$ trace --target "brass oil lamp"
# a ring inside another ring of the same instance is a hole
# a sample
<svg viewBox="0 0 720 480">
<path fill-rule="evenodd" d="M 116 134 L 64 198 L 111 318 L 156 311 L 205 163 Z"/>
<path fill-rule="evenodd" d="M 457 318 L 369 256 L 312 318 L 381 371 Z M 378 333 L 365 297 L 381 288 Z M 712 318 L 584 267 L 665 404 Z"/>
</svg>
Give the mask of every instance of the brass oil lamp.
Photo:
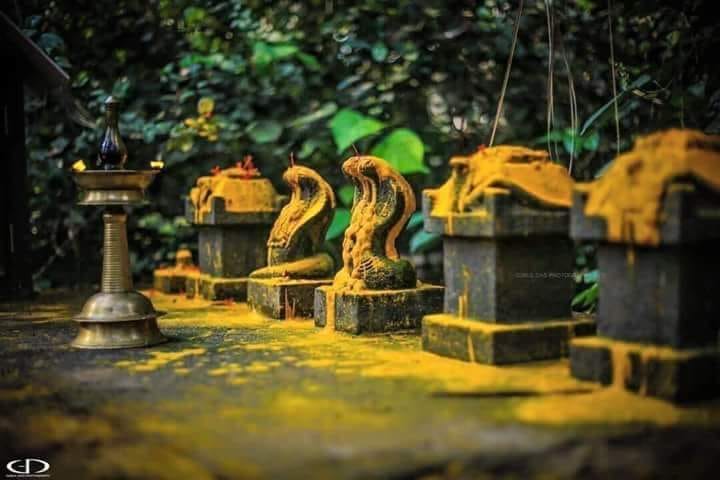
<svg viewBox="0 0 720 480">
<path fill-rule="evenodd" d="M 110 96 L 106 101 L 106 128 L 101 144 L 96 166 L 94 170 L 75 169 L 72 176 L 80 191 L 78 205 L 104 206 L 104 220 L 103 261 L 101 290 L 87 300 L 78 316 L 74 318 L 79 327 L 79 333 L 71 345 L 78 348 L 95 349 L 113 349 L 151 346 L 166 341 L 157 324 L 157 317 L 162 314 L 156 311 L 148 298 L 133 288 L 127 241 L 127 214 L 124 207 L 145 203 L 145 191 L 160 170 L 128 170 L 124 168 L 127 158 L 127 150 L 120 136 L 118 126 L 118 101 Z"/>
</svg>

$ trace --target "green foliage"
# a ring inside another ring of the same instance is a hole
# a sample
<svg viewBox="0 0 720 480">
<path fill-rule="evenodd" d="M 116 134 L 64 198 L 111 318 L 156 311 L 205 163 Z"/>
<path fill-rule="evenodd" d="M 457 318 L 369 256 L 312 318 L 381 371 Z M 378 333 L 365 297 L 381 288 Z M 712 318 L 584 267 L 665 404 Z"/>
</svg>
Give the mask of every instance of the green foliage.
<svg viewBox="0 0 720 480">
<path fill-rule="evenodd" d="M 348 148 L 356 142 L 361 139 L 374 134 L 384 129 L 386 124 L 373 118 L 364 115 L 354 110 L 345 108 L 339 111 L 330 121 L 329 126 L 332 132 L 334 140 L 337 146 L 338 153 L 342 153 Z"/>
<path fill-rule="evenodd" d="M 350 222 L 350 209 L 340 207 L 335 209 L 334 215 L 327 233 L 326 236 L 326 240 L 333 240 L 341 237 L 344 233 Z"/>
<path fill-rule="evenodd" d="M 127 0 L 84 2 L 81 10 L 72 0 L 27 0 L 11 13 L 27 34 L 70 74 L 74 95 L 94 117 L 95 129 L 83 129 L 69 118 L 65 106 L 46 96 L 29 96 L 26 104 L 34 271 L 50 285 L 74 280 L 97 281 L 97 271 L 88 271 L 88 265 L 99 265 L 100 220 L 96 211 L 75 206 L 75 191 L 66 169 L 80 158 L 92 164 L 101 131 L 102 101 L 110 92 L 123 100 L 120 128 L 130 153 L 129 168 L 138 168 L 157 158 L 167 166 L 151 189 L 152 205 L 136 209 L 129 219 L 136 273 L 146 277 L 155 264 L 169 260 L 180 245 L 196 246 L 192 229 L 174 225 L 183 212 L 183 199 L 198 176 L 252 154 L 259 169 L 278 186 L 290 151 L 300 162 L 318 170 L 339 193 L 339 202 L 348 207 L 347 183 L 339 168 L 354 143 L 361 152 L 380 153 L 409 178 L 416 192 L 446 180 L 448 158 L 487 142 L 510 47 L 515 2 L 492 0 L 475 1 L 319 2 L 236 0 Z M 720 75 L 714 56 L 719 38 L 710 1 L 613 2 L 622 150 L 628 148 L 635 135 L 670 126 L 703 127 L 720 124 L 709 100 L 719 91 Z M 553 3 L 562 48 L 556 48 L 555 117 L 550 142 L 565 145 L 555 160 L 567 164 L 572 149 L 568 84 L 563 55 L 573 73 L 579 120 L 586 119 L 576 138 L 574 176 L 587 180 L 614 157 L 616 151 L 605 2 Z M 547 37 L 544 2 L 527 3 L 496 143 L 529 143 L 546 133 Z M 349 213 L 340 211 L 331 230 L 337 242 Z M 210 115 L 198 111 L 198 102 L 205 98 L 215 102 Z M 400 251 L 408 252 L 410 235 L 401 236 Z"/>
<path fill-rule="evenodd" d="M 573 309 L 580 310 L 591 311 L 595 309 L 596 307 L 599 295 L 599 286 L 597 282 L 595 282 L 575 296 L 572 301 L 572 305 Z"/>
<path fill-rule="evenodd" d="M 339 199 L 342 205 L 348 207 L 352 206 L 353 201 L 354 197 L 354 187 L 350 185 L 343 185 L 337 192 Z"/>
<path fill-rule="evenodd" d="M 410 251 L 413 253 L 422 253 L 433 249 L 442 244 L 442 236 L 435 233 L 430 233 L 423 230 L 418 230 L 412 237 L 410 241 Z"/>
<path fill-rule="evenodd" d="M 402 174 L 423 173 L 430 172 L 424 164 L 424 146 L 421 139 L 412 130 L 404 129 L 397 129 L 392 132 L 373 148 L 372 155 L 385 159 L 385 160 Z"/>
</svg>

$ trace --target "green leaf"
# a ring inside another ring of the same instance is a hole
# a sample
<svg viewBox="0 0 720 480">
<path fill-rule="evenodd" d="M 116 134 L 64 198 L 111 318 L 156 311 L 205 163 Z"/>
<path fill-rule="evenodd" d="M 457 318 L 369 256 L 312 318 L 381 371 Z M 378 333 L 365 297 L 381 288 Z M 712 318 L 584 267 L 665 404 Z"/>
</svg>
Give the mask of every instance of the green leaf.
<svg viewBox="0 0 720 480">
<path fill-rule="evenodd" d="M 614 103 L 617 99 L 618 102 L 626 93 L 642 86 L 651 81 L 651 77 L 645 74 L 640 76 L 625 89 L 595 112 L 586 120 L 580 132 L 581 137 L 591 127 L 594 122 L 598 120 Z"/>
<path fill-rule="evenodd" d="M 314 139 L 307 139 L 302 145 L 300 150 L 297 155 L 300 160 L 304 159 L 308 157 L 313 154 L 320 144 L 321 143 Z"/>
<path fill-rule="evenodd" d="M 336 208 L 334 214 L 331 224 L 326 235 L 326 240 L 332 240 L 339 237 L 343 235 L 345 230 L 348 226 L 350 222 L 350 210 L 346 208 Z"/>
<path fill-rule="evenodd" d="M 583 138 L 583 149 L 589 151 L 595 151 L 599 148 L 600 135 L 598 131 L 594 131 L 590 136 Z"/>
<path fill-rule="evenodd" d="M 290 44 L 278 44 L 276 45 L 271 45 L 271 49 L 273 60 L 279 60 L 287 58 L 292 56 L 296 54 L 299 50 L 297 46 Z"/>
<path fill-rule="evenodd" d="M 320 62 L 319 62 L 315 56 L 302 52 L 298 52 L 297 57 L 303 65 L 309 69 L 309 70 L 316 71 L 320 70 L 321 66 Z"/>
<path fill-rule="evenodd" d="M 382 62 L 386 59 L 389 52 L 388 48 L 385 44 L 381 42 L 376 42 L 373 46 L 371 50 L 371 54 L 373 59 L 377 62 Z"/>
<path fill-rule="evenodd" d="M 253 52 L 251 60 L 254 65 L 259 68 L 263 68 L 271 64 L 273 60 L 273 55 L 272 50 L 269 45 L 265 42 L 256 42 L 253 46 Z"/>
<path fill-rule="evenodd" d="M 598 271 L 599 270 L 595 269 L 590 271 L 583 274 L 583 282 L 588 283 L 592 283 L 597 282 L 598 278 Z"/>
<path fill-rule="evenodd" d="M 252 64 L 261 69 L 269 65 L 276 60 L 281 60 L 292 56 L 298 53 L 299 51 L 298 47 L 290 43 L 272 44 L 263 41 L 259 41 L 253 44 Z"/>
<path fill-rule="evenodd" d="M 338 196 L 342 204 L 348 207 L 352 206 L 354 195 L 355 190 L 353 186 L 349 185 L 343 185 L 338 191 Z"/>
<path fill-rule="evenodd" d="M 382 158 L 388 162 L 402 174 L 421 173 L 425 173 L 430 172 L 424 164 L 424 144 L 418 135 L 410 129 L 397 129 L 392 132 L 373 148 L 372 155 Z"/>
<path fill-rule="evenodd" d="M 318 121 L 329 116 L 333 114 L 337 111 L 337 105 L 333 102 L 327 102 L 318 109 L 313 112 L 297 118 L 289 123 L 288 122 L 288 126 L 292 127 L 296 127 L 301 126 Z"/>
<path fill-rule="evenodd" d="M 342 153 L 346 149 L 358 140 L 378 132 L 384 129 L 386 125 L 382 122 L 351 109 L 345 108 L 336 113 L 330 121 L 329 125 L 335 142 L 337 146 L 338 153 Z"/>
<path fill-rule="evenodd" d="M 38 41 L 39 46 L 49 53 L 58 48 L 62 47 L 64 43 L 63 39 L 59 36 L 53 33 L 43 33 L 40 37 Z"/>
<path fill-rule="evenodd" d="M 413 230 L 419 227 L 422 227 L 424 223 L 424 217 L 422 212 L 414 212 L 410 218 L 406 227 L 407 231 Z"/>
<path fill-rule="evenodd" d="M 202 23 L 206 17 L 207 13 L 204 9 L 195 7 L 189 7 L 184 10 L 184 16 L 186 24 L 190 27 L 196 26 Z"/>
<path fill-rule="evenodd" d="M 423 230 L 418 230 L 412 237 L 410 241 L 410 249 L 411 253 L 421 253 L 433 249 L 442 243 L 442 235 L 435 233 L 430 233 Z"/>
<path fill-rule="evenodd" d="M 255 143 L 267 143 L 275 141 L 280 137 L 283 129 L 279 123 L 273 120 L 269 120 L 265 121 L 260 121 L 252 123 L 248 128 L 247 132 Z"/>
<path fill-rule="evenodd" d="M 594 283 L 589 287 L 578 294 L 574 297 L 571 303 L 571 306 L 576 308 L 585 309 L 590 307 L 594 307 L 598 299 L 599 289 L 598 283 Z"/>
</svg>

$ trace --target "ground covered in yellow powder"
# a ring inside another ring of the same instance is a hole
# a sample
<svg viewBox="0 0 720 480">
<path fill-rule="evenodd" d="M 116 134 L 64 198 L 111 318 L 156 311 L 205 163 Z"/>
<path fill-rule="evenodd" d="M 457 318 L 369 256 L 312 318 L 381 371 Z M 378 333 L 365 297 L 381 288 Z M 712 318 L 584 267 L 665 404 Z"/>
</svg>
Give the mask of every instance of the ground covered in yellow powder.
<svg viewBox="0 0 720 480">
<path fill-rule="evenodd" d="M 676 475 L 689 479 L 712 472 L 720 450 L 720 402 L 680 407 L 571 379 L 566 360 L 521 366 L 495 367 L 468 364 L 422 352 L 419 336 L 410 334 L 356 337 L 314 328 L 311 321 L 273 321 L 250 312 L 245 304 L 194 302 L 178 296 L 151 295 L 157 309 L 168 312 L 159 323 L 171 341 L 156 348 L 105 352 L 75 350 L 67 346 L 75 333 L 69 318 L 80 306 L 84 296 L 64 294 L 42 298 L 32 304 L 0 304 L 0 465 L 14 458 L 41 458 L 51 462 L 53 478 L 209 479 L 220 478 L 443 478 L 554 478 L 619 476 L 625 478 Z"/>
</svg>

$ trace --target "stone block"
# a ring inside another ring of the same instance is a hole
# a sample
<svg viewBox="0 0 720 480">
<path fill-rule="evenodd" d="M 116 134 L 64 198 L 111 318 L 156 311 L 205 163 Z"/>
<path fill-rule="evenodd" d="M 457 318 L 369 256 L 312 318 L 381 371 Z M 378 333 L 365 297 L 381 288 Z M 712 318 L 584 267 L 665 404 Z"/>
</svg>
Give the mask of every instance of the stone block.
<svg viewBox="0 0 720 480">
<path fill-rule="evenodd" d="M 469 320 L 446 314 L 424 316 L 422 324 L 422 344 L 424 350 L 440 355 L 465 361 L 487 364 L 499 365 L 544 360 L 567 356 L 569 340 L 577 336 L 593 335 L 595 330 L 594 321 L 587 317 L 573 319 L 505 325 Z"/>
<path fill-rule="evenodd" d="M 188 276 L 186 280 L 185 290 L 187 298 L 192 298 L 198 296 L 210 301 L 231 300 L 241 302 L 246 300 L 248 278 L 217 278 L 202 274 Z"/>
<path fill-rule="evenodd" d="M 330 287 L 320 287 L 315 290 L 314 317 L 316 326 L 331 328 L 336 330 L 355 334 L 388 332 L 403 330 L 415 330 L 420 328 L 422 316 L 442 311 L 443 295 L 444 287 L 424 284 L 416 288 L 395 290 L 340 291 L 336 292 Z"/>
<path fill-rule="evenodd" d="M 499 238 L 506 237 L 526 237 L 531 235 L 546 236 L 561 235 L 566 236 L 569 228 L 570 217 L 568 209 L 549 209 L 539 208 L 524 204 L 512 196 L 508 195 L 492 195 L 486 196 L 483 202 L 483 213 L 479 214 L 475 212 L 457 212 L 444 216 L 432 216 L 433 202 L 427 191 L 422 196 L 422 208 L 424 219 L 424 229 L 429 232 L 450 236 L 465 237 Z"/>
<path fill-rule="evenodd" d="M 497 239 L 444 236 L 444 267 L 445 289 L 444 311 L 462 317 L 477 318 L 487 322 L 510 323 L 551 320 L 570 316 L 570 301 L 574 291 L 573 268 L 573 250 L 569 239 L 560 236 L 519 238 L 505 237 Z"/>
<path fill-rule="evenodd" d="M 303 280 L 263 279 L 250 278 L 248 282 L 247 291 L 247 303 L 255 310 L 274 319 L 299 318 L 313 318 L 314 306 L 315 288 L 332 284 L 332 279 L 320 280 Z"/>
<path fill-rule="evenodd" d="M 677 403 L 689 402 L 709 399 L 720 395 L 720 349 L 713 347 L 689 349 L 679 349 L 618 341 L 600 337 L 572 339 L 570 346 L 570 365 L 572 375 L 577 378 L 600 383 Z"/>
<path fill-rule="evenodd" d="M 176 294 L 185 292 L 186 288 L 186 284 L 188 276 L 188 272 L 180 271 L 174 268 L 167 268 L 163 269 L 155 269 L 153 276 L 153 288 L 156 290 L 165 294 Z"/>
<path fill-rule="evenodd" d="M 598 248 L 599 286 L 602 295 L 598 307 L 598 335 L 624 341 L 664 345 L 681 348 L 717 345 L 717 333 L 720 326 L 720 298 L 717 294 L 717 273 L 720 269 L 720 253 L 715 243 L 703 242 L 695 245 L 677 245 L 658 248 L 646 247 L 631 247 L 619 244 L 602 243 Z"/>
<path fill-rule="evenodd" d="M 218 226 L 198 225 L 199 235 L 198 247 L 200 271 L 204 274 L 208 274 L 214 277 L 227 278 L 247 277 L 251 272 L 266 265 L 267 259 L 267 250 L 266 243 L 271 225 L 255 224 L 248 225 Z"/>
</svg>

